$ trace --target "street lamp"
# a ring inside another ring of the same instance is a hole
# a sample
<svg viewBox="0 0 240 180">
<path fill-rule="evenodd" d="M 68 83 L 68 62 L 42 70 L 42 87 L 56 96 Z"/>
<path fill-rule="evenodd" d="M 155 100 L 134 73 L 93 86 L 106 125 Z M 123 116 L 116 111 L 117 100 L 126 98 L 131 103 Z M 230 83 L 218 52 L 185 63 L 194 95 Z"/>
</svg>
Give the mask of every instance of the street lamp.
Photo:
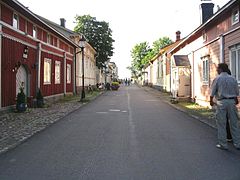
<svg viewBox="0 0 240 180">
<path fill-rule="evenodd" d="M 82 89 L 80 102 L 81 100 L 82 102 L 85 97 L 84 81 L 84 49 L 86 45 L 86 40 L 83 35 L 79 41 L 79 45 L 81 49 L 82 55 Z"/>
</svg>

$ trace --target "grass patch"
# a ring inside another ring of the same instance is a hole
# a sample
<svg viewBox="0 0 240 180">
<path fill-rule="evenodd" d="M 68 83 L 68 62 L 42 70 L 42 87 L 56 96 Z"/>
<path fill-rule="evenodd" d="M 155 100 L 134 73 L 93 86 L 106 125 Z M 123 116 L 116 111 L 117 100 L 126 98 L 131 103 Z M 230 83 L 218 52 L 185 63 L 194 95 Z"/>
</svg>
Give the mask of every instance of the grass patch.
<svg viewBox="0 0 240 180">
<path fill-rule="evenodd" d="M 200 116 L 208 118 L 214 118 L 214 114 L 213 110 L 207 107 L 201 106 L 195 103 L 187 102 L 179 102 L 177 105 L 183 108 L 189 113 L 191 113 L 191 114 Z"/>
<path fill-rule="evenodd" d="M 75 101 L 80 101 L 81 97 L 81 94 L 77 94 L 79 95 L 68 95 L 59 100 L 60 103 Z M 85 97 L 85 99 L 81 102 L 88 102 L 100 94 L 100 92 L 98 91 L 94 91 L 92 92 L 86 92 Z"/>
</svg>

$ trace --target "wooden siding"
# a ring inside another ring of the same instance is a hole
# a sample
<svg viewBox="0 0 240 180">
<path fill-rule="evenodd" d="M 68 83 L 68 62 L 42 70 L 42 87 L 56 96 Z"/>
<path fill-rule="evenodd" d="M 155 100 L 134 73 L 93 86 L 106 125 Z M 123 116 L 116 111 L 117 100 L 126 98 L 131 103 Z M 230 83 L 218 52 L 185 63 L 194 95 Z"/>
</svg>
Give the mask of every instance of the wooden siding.
<svg viewBox="0 0 240 180">
<path fill-rule="evenodd" d="M 41 55 L 41 79 L 41 88 L 44 96 L 48 96 L 57 94 L 64 93 L 64 78 L 63 74 L 64 70 L 64 62 L 63 57 L 61 57 L 51 54 L 44 52 L 42 52 Z M 51 70 L 52 74 L 51 75 L 51 84 L 44 84 L 44 59 L 46 58 L 51 59 Z M 55 61 L 60 61 L 61 63 L 61 73 L 60 71 L 61 77 L 60 84 L 55 84 Z"/>
<path fill-rule="evenodd" d="M 25 19 L 21 16 L 19 16 L 19 30 L 22 30 L 20 31 L 25 32 L 25 23 L 26 23 Z"/>
<path fill-rule="evenodd" d="M 31 35 L 32 37 L 33 35 L 33 24 L 29 22 L 27 22 L 27 34 Z"/>
<path fill-rule="evenodd" d="M 36 78 L 36 69 L 35 64 L 36 56 L 37 54 L 35 49 L 29 48 L 28 54 L 28 58 L 24 61 L 22 57 L 25 46 L 26 45 L 20 44 L 20 43 L 3 37 L 2 40 L 2 67 L 1 71 L 2 75 L 2 105 L 3 107 L 13 105 L 15 104 L 16 92 L 16 72 L 18 71 L 14 71 L 15 66 L 19 64 L 22 64 L 27 70 L 28 74 L 30 78 L 29 84 L 30 88 L 30 96 L 35 96 Z"/>
<path fill-rule="evenodd" d="M 42 32 L 43 30 L 41 28 L 37 27 L 37 39 L 42 40 Z"/>
<path fill-rule="evenodd" d="M 5 27 L 2 28 L 3 33 L 4 33 L 19 39 L 23 41 L 33 45 L 34 46 L 38 45 L 37 44 L 37 42 L 32 39 L 31 39 L 24 35 L 18 33 L 11 29 L 9 29 Z"/>
<path fill-rule="evenodd" d="M 42 32 L 43 34 L 42 38 L 43 37 L 42 41 L 46 43 L 47 43 L 47 32 L 43 30 Z"/>
<path fill-rule="evenodd" d="M 225 42 L 224 57 L 227 64 L 231 63 L 228 61 L 230 61 L 229 58 L 229 50 L 230 52 L 229 48 L 234 45 L 239 44 L 240 44 L 240 29 L 237 30 L 232 33 L 225 36 Z"/>
<path fill-rule="evenodd" d="M 1 8 L 1 20 L 6 23 L 10 25 L 12 25 L 13 11 L 6 7 L 2 5 Z"/>
</svg>

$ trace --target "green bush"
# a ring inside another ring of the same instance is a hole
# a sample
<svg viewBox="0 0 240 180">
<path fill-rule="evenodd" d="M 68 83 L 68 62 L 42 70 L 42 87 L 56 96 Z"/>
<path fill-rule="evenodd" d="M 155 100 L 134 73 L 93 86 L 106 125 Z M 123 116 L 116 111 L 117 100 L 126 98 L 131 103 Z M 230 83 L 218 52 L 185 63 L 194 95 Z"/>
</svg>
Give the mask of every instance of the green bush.
<svg viewBox="0 0 240 180">
<path fill-rule="evenodd" d="M 17 105 L 19 105 L 23 103 L 26 103 L 26 96 L 23 90 L 23 88 L 20 88 L 20 91 L 17 95 Z"/>
</svg>

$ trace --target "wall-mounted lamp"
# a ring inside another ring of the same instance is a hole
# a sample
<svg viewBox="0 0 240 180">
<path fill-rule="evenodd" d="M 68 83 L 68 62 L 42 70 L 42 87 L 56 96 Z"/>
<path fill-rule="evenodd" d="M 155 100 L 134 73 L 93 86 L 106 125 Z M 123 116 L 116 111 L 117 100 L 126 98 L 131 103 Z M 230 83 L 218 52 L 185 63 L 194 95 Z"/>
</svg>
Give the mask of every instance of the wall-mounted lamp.
<svg viewBox="0 0 240 180">
<path fill-rule="evenodd" d="M 23 58 L 26 59 L 27 59 L 28 55 L 28 46 L 26 46 L 24 47 Z"/>
<path fill-rule="evenodd" d="M 15 65 L 13 69 L 12 68 L 12 72 L 16 72 L 21 65 L 21 62 L 19 60 Z"/>
</svg>

